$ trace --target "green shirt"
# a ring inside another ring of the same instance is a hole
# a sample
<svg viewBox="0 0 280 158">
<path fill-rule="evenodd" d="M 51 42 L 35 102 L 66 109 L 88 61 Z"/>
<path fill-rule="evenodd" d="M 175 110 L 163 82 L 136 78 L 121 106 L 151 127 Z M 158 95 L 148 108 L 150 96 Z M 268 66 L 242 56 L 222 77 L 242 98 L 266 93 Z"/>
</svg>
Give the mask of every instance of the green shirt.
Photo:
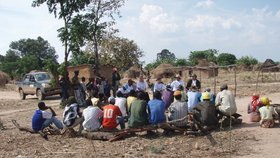
<svg viewBox="0 0 280 158">
<path fill-rule="evenodd" d="M 128 126 L 131 128 L 142 127 L 140 126 L 148 125 L 148 119 L 147 106 L 147 102 L 143 100 L 135 99 L 137 100 L 133 101 L 129 109 L 130 115 L 128 122 Z"/>
</svg>

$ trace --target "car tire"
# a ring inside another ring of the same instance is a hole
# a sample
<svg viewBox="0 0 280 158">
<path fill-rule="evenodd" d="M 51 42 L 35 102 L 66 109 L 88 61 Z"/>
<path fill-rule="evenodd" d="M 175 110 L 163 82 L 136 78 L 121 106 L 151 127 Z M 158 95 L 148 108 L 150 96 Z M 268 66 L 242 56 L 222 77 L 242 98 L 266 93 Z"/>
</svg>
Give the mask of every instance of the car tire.
<svg viewBox="0 0 280 158">
<path fill-rule="evenodd" d="M 20 98 L 21 100 L 25 100 L 26 98 L 26 93 L 25 95 L 22 89 L 20 89 L 19 92 Z"/>
<path fill-rule="evenodd" d="M 45 98 L 45 97 L 41 90 L 39 88 L 36 93 L 36 97 L 37 96 L 39 100 L 44 100 Z"/>
</svg>

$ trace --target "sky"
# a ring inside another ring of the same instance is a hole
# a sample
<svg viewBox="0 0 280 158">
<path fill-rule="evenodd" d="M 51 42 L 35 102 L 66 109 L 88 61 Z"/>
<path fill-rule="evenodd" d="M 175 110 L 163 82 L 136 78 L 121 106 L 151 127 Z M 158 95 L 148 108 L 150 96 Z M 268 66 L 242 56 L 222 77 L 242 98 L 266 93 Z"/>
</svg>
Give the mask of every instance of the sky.
<svg viewBox="0 0 280 158">
<path fill-rule="evenodd" d="M 145 61 L 146 64 L 155 60 L 157 54 L 163 49 L 167 49 L 174 54 L 178 58 L 188 58 L 190 51 L 213 49 L 219 50 L 219 53 L 232 53 L 238 58 L 247 55 L 255 57 L 260 61 L 270 58 L 276 61 L 280 61 L 280 0 L 127 0 L 124 6 L 120 9 L 122 17 L 117 19 L 117 23 L 115 27 L 119 29 L 118 37 L 119 36 L 135 41 L 140 49 L 144 51 L 144 56 L 141 60 Z M 62 21 L 54 18 L 54 15 L 49 13 L 46 5 L 34 8 L 31 7 L 32 0 L 0 0 L 0 52 L 3 56 L 9 48 L 9 44 L 13 41 L 17 41 L 24 38 L 36 38 L 40 36 L 49 41 L 50 45 L 54 46 L 59 56 L 59 62 L 63 62 L 64 54 L 63 47 L 57 36 L 57 29 L 63 25 Z"/>
</svg>

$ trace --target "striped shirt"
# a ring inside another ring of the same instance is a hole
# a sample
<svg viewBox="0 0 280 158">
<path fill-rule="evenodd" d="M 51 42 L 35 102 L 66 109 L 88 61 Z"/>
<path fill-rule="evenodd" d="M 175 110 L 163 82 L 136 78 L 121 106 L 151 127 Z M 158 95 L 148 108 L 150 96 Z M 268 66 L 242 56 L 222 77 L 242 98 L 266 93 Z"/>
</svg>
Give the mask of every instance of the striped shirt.
<svg viewBox="0 0 280 158">
<path fill-rule="evenodd" d="M 168 109 L 168 120 L 171 121 L 180 119 L 186 116 L 187 116 L 188 112 L 188 106 L 186 102 L 183 102 L 179 100 L 175 100 L 170 106 Z M 183 121 L 174 123 L 175 126 L 182 127 L 187 125 L 187 121 L 185 120 Z"/>
<path fill-rule="evenodd" d="M 96 106 L 88 106 L 87 108 L 83 110 L 84 121 L 83 124 L 84 129 L 88 131 L 95 131 L 100 128 L 101 124 L 99 121 L 99 118 L 103 116 L 103 111 L 101 110 Z"/>
</svg>

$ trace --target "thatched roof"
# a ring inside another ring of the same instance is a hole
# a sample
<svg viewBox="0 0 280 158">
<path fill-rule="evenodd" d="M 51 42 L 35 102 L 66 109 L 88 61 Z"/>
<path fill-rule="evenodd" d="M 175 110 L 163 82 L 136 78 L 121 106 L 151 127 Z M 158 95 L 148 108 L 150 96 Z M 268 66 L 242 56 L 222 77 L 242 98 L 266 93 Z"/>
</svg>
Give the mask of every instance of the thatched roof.
<svg viewBox="0 0 280 158">
<path fill-rule="evenodd" d="M 0 86 L 4 86 L 9 80 L 9 78 L 8 74 L 4 73 L 5 72 L 0 71 Z"/>
<path fill-rule="evenodd" d="M 170 77 L 174 76 L 175 73 L 174 66 L 170 64 L 163 64 L 165 63 L 161 64 L 151 72 L 154 76 L 154 78 L 163 77 Z"/>
<path fill-rule="evenodd" d="M 130 78 L 135 78 L 139 77 L 142 72 L 140 66 L 135 64 L 136 65 L 134 65 L 128 69 L 125 73 L 126 74 L 125 77 Z"/>
<path fill-rule="evenodd" d="M 261 68 L 265 68 L 272 67 L 278 65 L 271 59 L 266 59 L 265 61 L 261 66 Z"/>
</svg>

